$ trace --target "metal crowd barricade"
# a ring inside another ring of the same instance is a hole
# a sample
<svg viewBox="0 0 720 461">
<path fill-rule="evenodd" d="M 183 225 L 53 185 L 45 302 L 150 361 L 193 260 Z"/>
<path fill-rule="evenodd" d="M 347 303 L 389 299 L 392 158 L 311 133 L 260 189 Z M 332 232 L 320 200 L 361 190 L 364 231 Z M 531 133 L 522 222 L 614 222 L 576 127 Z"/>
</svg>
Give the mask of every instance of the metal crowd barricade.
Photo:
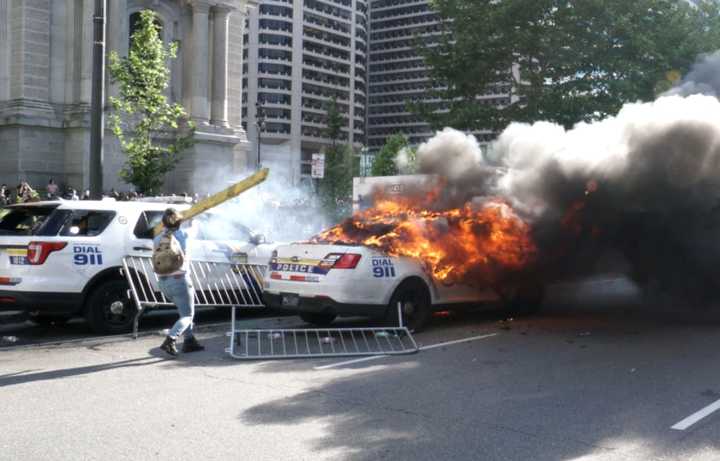
<svg viewBox="0 0 720 461">
<path fill-rule="evenodd" d="M 191 260 L 189 264 L 190 275 L 194 290 L 195 307 L 231 307 L 233 329 L 235 324 L 235 308 L 260 308 L 265 306 L 262 300 L 262 279 L 266 266 L 245 263 L 241 264 Z M 147 308 L 173 306 L 158 289 L 158 278 L 153 269 L 150 257 L 126 256 L 123 260 L 123 272 L 130 286 L 129 297 L 136 303 L 137 311 L 133 326 L 133 335 L 137 339 L 139 319 Z"/>
<path fill-rule="evenodd" d="M 416 353 L 419 349 L 410 331 L 402 323 L 401 304 L 398 303 L 398 327 L 297 329 L 261 329 L 237 330 L 233 327 L 228 335 L 232 337 L 227 352 L 234 358 L 248 360 L 271 359 L 315 358 L 384 355 L 402 355 Z"/>
<path fill-rule="evenodd" d="M 195 292 L 195 306 L 200 307 L 228 307 L 231 311 L 231 329 L 228 333 L 230 345 L 226 350 L 233 358 L 248 360 L 270 359 L 311 358 L 381 355 L 399 355 L 416 353 L 419 349 L 410 331 L 403 325 L 400 302 L 398 305 L 398 327 L 282 329 L 238 329 L 236 318 L 236 308 L 264 308 L 262 297 L 262 280 L 267 267 L 262 265 L 225 263 L 192 260 L 190 264 L 190 274 Z M 172 305 L 159 290 L 157 277 L 153 270 L 150 257 L 126 256 L 123 260 L 123 273 L 130 286 L 129 297 L 135 302 L 138 309 L 133 326 L 133 334 L 137 339 L 139 319 L 147 308 L 168 306 Z"/>
</svg>

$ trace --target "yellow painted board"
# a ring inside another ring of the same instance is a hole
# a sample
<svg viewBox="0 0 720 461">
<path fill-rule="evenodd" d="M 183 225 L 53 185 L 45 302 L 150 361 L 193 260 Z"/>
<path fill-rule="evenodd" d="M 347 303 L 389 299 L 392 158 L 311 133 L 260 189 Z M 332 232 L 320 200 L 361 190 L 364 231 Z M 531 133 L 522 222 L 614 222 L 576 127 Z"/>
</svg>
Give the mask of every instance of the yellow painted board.
<svg viewBox="0 0 720 461">
<path fill-rule="evenodd" d="M 233 198 L 264 181 L 268 177 L 269 170 L 265 168 L 256 173 L 231 186 L 200 201 L 195 204 L 190 208 L 180 213 L 183 220 L 191 219 L 196 216 Z M 160 223 L 153 228 L 154 235 L 158 235 L 162 231 L 163 225 Z"/>
</svg>

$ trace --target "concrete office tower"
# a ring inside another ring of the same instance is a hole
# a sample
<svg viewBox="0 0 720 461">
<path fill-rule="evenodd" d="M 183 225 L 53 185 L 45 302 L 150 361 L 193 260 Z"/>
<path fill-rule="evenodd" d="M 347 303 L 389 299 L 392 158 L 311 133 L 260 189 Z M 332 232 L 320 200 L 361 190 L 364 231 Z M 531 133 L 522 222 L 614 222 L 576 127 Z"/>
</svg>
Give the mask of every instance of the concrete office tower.
<svg viewBox="0 0 720 461">
<path fill-rule="evenodd" d="M 87 189 L 89 180 L 89 125 L 92 67 L 93 25 L 94 0 L 0 0 L 0 182 L 13 186 L 23 179 L 42 188 L 52 176 L 58 183 L 80 189 Z M 245 168 L 249 146 L 241 122 L 241 89 L 243 28 L 247 5 L 255 5 L 255 0 L 210 1 L 202 0 L 108 0 L 106 42 L 108 51 L 115 50 L 126 56 L 132 28 L 141 9 L 149 8 L 157 12 L 162 28 L 162 38 L 167 43 L 174 41 L 179 45 L 178 59 L 172 62 L 171 83 L 168 94 L 171 101 L 182 102 L 198 125 L 195 145 L 166 180 L 166 190 L 177 192 L 218 188 L 206 175 L 219 169 L 238 171 Z M 104 188 L 127 188 L 116 175 L 125 161 L 116 139 L 106 130 L 105 142 Z M 116 88 L 108 85 L 106 95 L 116 94 Z M 194 177 L 204 174 L 205 181 L 194 181 Z"/>
<path fill-rule="evenodd" d="M 367 131 L 367 139 L 370 152 L 376 152 L 383 146 L 387 137 L 396 133 L 405 134 L 413 145 L 418 145 L 435 134 L 430 126 L 418 116 L 408 111 L 407 103 L 411 101 L 423 101 L 434 104 L 436 111 L 447 110 L 446 101 L 431 98 L 428 92 L 434 87 L 423 58 L 416 50 L 416 39 L 422 40 L 427 48 L 436 45 L 441 35 L 440 18 L 432 9 L 428 0 L 372 0 L 370 6 L 369 92 Z M 478 98 L 478 104 L 506 104 L 510 101 L 506 86 L 498 85 L 496 92 Z M 489 131 L 479 131 L 474 133 L 481 143 L 490 141 L 495 136 Z"/>
<path fill-rule="evenodd" d="M 332 96 L 336 97 L 340 108 L 347 118 L 348 126 L 343 131 L 343 142 L 359 147 L 364 144 L 366 92 L 367 0 L 261 0 L 258 8 L 250 10 L 245 38 L 245 65 L 243 75 L 243 123 L 256 150 L 260 139 L 260 163 L 273 169 L 273 175 L 284 175 L 290 183 L 297 184 L 304 178 L 309 178 L 312 154 L 321 152 L 332 143 L 325 135 L 327 105 Z M 261 127 L 259 136 L 256 110 L 259 105 L 261 109 Z M 257 161 L 257 150 L 251 156 Z"/>
</svg>

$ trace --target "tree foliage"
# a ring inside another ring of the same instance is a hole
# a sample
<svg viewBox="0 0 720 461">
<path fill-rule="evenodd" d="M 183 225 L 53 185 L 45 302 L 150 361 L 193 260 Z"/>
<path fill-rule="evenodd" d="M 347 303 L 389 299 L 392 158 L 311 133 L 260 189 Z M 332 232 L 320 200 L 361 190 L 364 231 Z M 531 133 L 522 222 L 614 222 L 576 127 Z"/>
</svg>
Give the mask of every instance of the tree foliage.
<svg viewBox="0 0 720 461">
<path fill-rule="evenodd" d="M 176 58 L 177 44 L 164 46 L 159 34 L 155 13 L 145 9 L 141 14 L 137 30 L 132 34 L 130 49 L 127 57 L 121 57 L 113 50 L 109 57 L 109 68 L 113 81 L 118 83 L 120 97 L 111 97 L 110 101 L 113 111 L 108 119 L 111 128 L 127 158 L 120 175 L 125 182 L 132 184 L 145 193 L 157 192 L 163 184 L 165 174 L 172 170 L 178 162 L 180 153 L 192 144 L 194 125 L 189 121 L 182 105 L 169 103 L 165 94 L 170 79 L 169 60 Z"/>
<path fill-rule="evenodd" d="M 432 92 L 437 97 L 450 101 L 449 113 L 436 113 L 433 106 L 420 103 L 412 105 L 412 109 L 431 121 L 435 128 L 450 126 L 463 130 L 501 129 L 511 121 L 553 121 L 569 127 L 580 121 L 596 120 L 615 113 L 627 102 L 652 100 L 667 87 L 668 75 L 686 72 L 699 54 L 719 48 L 718 4 L 710 0 L 701 0 L 697 6 L 678 0 L 586 0 L 575 2 L 556 0 L 433 0 L 433 5 L 442 19 L 443 35 L 437 47 L 419 47 L 430 67 L 433 80 L 446 88 Z M 499 105 L 479 103 L 477 97 L 488 94 L 511 94 L 512 98 Z"/>
<path fill-rule="evenodd" d="M 351 209 L 352 180 L 354 167 L 353 162 L 353 152 L 351 147 L 341 142 L 343 133 L 342 129 L 348 125 L 348 121 L 342 114 L 335 98 L 332 98 L 327 107 L 327 126 L 325 130 L 325 136 L 331 140 L 331 146 L 325 150 L 325 167 L 324 178 L 320 180 L 319 193 L 323 207 L 328 215 L 335 219 L 339 219 L 349 214 Z"/>
<path fill-rule="evenodd" d="M 385 143 L 381 149 L 376 155 L 372 165 L 371 172 L 372 176 L 390 176 L 397 175 L 399 172 L 396 162 L 397 157 L 401 150 L 409 147 L 408 141 L 407 137 L 402 134 L 394 134 L 386 139 Z"/>
</svg>

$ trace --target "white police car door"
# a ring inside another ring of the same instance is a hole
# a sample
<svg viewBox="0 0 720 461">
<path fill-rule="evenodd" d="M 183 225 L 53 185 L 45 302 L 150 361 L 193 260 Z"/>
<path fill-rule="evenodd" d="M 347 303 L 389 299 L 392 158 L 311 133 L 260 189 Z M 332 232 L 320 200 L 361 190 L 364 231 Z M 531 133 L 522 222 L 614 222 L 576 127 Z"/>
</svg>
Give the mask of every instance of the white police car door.
<svg viewBox="0 0 720 461">
<path fill-rule="evenodd" d="M 79 210 L 73 210 L 58 233 L 58 239 L 67 242 L 67 246 L 63 250 L 59 251 L 53 264 L 53 269 L 63 276 L 57 277 L 58 282 L 62 284 L 68 284 L 68 288 L 83 289 L 86 283 L 95 275 L 105 269 L 117 264 L 122 252 L 122 245 L 117 245 L 112 249 L 108 244 L 120 241 L 121 235 L 110 235 L 118 233 L 118 228 L 112 224 L 116 218 L 116 212 L 111 210 Z"/>
<path fill-rule="evenodd" d="M 152 228 L 160 222 L 163 212 L 159 210 L 147 210 L 140 212 L 140 215 L 134 217 L 134 223 L 131 222 L 130 235 L 126 245 L 126 254 L 133 256 L 147 257 L 151 256 L 153 249 L 153 239 Z"/>
</svg>

